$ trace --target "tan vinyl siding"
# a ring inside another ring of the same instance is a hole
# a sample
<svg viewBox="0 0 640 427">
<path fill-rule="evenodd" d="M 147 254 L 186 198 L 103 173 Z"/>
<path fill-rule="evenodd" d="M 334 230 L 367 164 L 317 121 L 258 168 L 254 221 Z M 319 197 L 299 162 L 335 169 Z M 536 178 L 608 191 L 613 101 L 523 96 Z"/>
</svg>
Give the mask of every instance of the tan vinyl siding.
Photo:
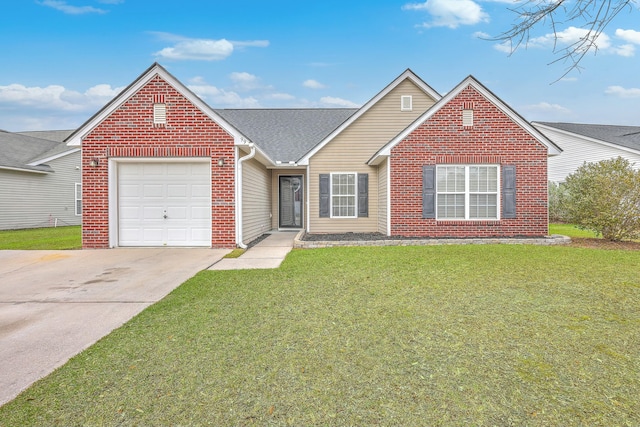
<svg viewBox="0 0 640 427">
<path fill-rule="evenodd" d="M 243 235 L 243 243 L 248 243 L 260 236 L 271 229 L 271 205 L 270 194 L 272 193 L 271 178 L 271 171 L 267 169 L 256 160 L 254 159 L 242 163 L 242 171 Z"/>
<path fill-rule="evenodd" d="M 306 181 L 306 170 L 300 169 L 290 170 L 292 169 L 281 169 L 279 170 L 272 170 L 272 189 L 273 187 L 272 196 L 272 222 L 271 224 L 273 229 L 278 229 L 279 225 L 279 176 L 296 176 L 301 175 L 303 178 L 303 185 L 302 183 L 304 201 L 303 202 L 303 229 L 305 226 L 307 217 L 306 213 L 307 203 L 307 196 L 306 192 L 307 188 Z"/>
<path fill-rule="evenodd" d="M 309 228 L 312 233 L 343 232 L 375 232 L 379 230 L 379 215 L 378 168 L 366 165 L 367 161 L 382 147 L 434 104 L 435 100 L 426 94 L 409 80 L 404 80 L 381 99 L 366 112 L 313 156 L 309 161 L 310 181 L 310 205 L 311 215 Z M 369 174 L 369 216 L 365 218 L 319 218 L 319 173 L 352 172 Z M 401 111 L 401 96 L 412 95 L 412 111 Z"/>
<path fill-rule="evenodd" d="M 56 172 L 45 174 L 32 173 L 8 170 L 0 170 L 0 229 L 36 228 L 54 226 L 56 222 L 58 226 L 81 225 L 81 216 L 75 216 L 75 184 L 81 182 L 80 163 L 80 151 L 46 162 Z"/>
<path fill-rule="evenodd" d="M 388 171 L 387 169 L 388 159 L 382 162 L 378 167 L 378 232 L 387 235 L 387 228 L 388 214 L 387 210 L 388 188 Z"/>
</svg>

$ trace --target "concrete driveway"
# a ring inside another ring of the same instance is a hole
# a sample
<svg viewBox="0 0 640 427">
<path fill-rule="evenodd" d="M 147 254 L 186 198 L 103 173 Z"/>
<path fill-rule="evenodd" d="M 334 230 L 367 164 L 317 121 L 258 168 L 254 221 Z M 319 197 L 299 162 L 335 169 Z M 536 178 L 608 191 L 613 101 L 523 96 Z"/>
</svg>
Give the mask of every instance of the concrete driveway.
<svg viewBox="0 0 640 427">
<path fill-rule="evenodd" d="M 83 250 L 79 251 L 0 251 L 0 405 L 10 401 L 35 381 L 47 375 L 77 354 L 152 304 L 160 300 L 184 281 L 218 261 L 228 250 L 201 249 L 141 248 L 136 249 Z"/>
</svg>

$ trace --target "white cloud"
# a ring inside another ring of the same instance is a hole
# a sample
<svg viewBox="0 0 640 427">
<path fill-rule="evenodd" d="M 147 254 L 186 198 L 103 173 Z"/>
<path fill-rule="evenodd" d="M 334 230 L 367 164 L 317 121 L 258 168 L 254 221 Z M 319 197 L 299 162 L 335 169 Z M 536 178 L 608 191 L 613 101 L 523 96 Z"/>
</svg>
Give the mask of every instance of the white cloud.
<svg viewBox="0 0 640 427">
<path fill-rule="evenodd" d="M 615 33 L 616 36 L 630 43 L 636 44 L 640 45 L 640 31 L 630 30 L 617 29 Z"/>
<path fill-rule="evenodd" d="M 528 117 L 530 116 L 535 118 L 535 120 L 543 120 L 556 121 L 562 118 L 567 118 L 572 116 L 573 114 L 571 110 L 558 104 L 554 104 L 546 102 L 541 102 L 537 104 L 528 105 L 518 109 Z"/>
<path fill-rule="evenodd" d="M 402 10 L 421 11 L 425 11 L 430 14 L 433 18 L 431 22 L 424 22 L 421 26 L 426 28 L 435 27 L 448 27 L 454 29 L 461 25 L 472 25 L 489 21 L 489 15 L 483 11 L 480 5 L 474 1 L 470 0 L 427 0 L 423 3 L 409 3 L 402 6 Z"/>
<path fill-rule="evenodd" d="M 623 98 L 640 98 L 640 88 L 630 88 L 628 89 L 621 86 L 609 86 L 605 91 L 606 94 L 615 96 Z"/>
<path fill-rule="evenodd" d="M 627 57 L 631 57 L 635 55 L 635 46 L 632 44 L 625 44 L 623 45 L 617 46 L 612 48 L 612 51 L 616 54 L 620 56 Z"/>
<path fill-rule="evenodd" d="M 94 13 L 103 14 L 108 12 L 103 9 L 96 8 L 91 6 L 74 6 L 67 4 L 67 2 L 59 0 L 44 0 L 35 3 L 52 8 L 67 14 L 77 15 L 81 14 Z M 107 3 L 103 1 L 102 3 Z"/>
<path fill-rule="evenodd" d="M 13 84 L 6 86 L 0 86 L 0 105 L 9 105 L 32 108 L 40 110 L 60 110 L 73 112 L 80 111 L 91 111 L 97 106 L 102 106 L 120 92 L 124 88 L 113 88 L 109 85 L 103 84 L 91 87 L 83 93 L 66 89 L 66 88 L 60 85 L 52 85 L 45 87 L 29 87 L 19 84 Z"/>
<path fill-rule="evenodd" d="M 155 53 L 155 55 L 166 59 L 179 60 L 204 60 L 208 61 L 221 60 L 225 59 L 232 54 L 234 48 L 232 44 L 225 39 L 218 40 L 196 39 L 187 39 L 177 42 L 174 46 L 165 48 Z"/>
<path fill-rule="evenodd" d="M 587 36 L 590 31 L 584 28 L 579 28 L 571 26 L 564 30 L 554 33 L 550 33 L 543 36 L 530 39 L 527 46 L 530 47 L 537 47 L 546 48 L 553 47 L 555 43 L 566 46 L 572 45 L 579 42 Z M 596 47 L 600 50 L 605 50 L 611 47 L 611 39 L 607 34 L 601 33 L 594 41 Z"/>
<path fill-rule="evenodd" d="M 628 57 L 635 55 L 635 46 L 632 44 L 626 44 L 614 46 L 611 37 L 605 33 L 600 33 L 595 39 L 593 34 L 589 36 L 589 30 L 584 28 L 579 28 L 571 26 L 564 30 L 553 33 L 549 33 L 539 37 L 535 37 L 525 41 L 526 48 L 550 49 L 567 48 L 572 49 L 573 45 L 577 45 L 588 37 L 593 39 L 594 48 L 588 44 L 582 47 L 582 49 L 595 48 L 598 52 L 607 53 Z M 493 46 L 496 50 L 510 54 L 514 52 L 509 41 L 506 41 Z M 634 40 L 635 33 L 640 34 L 632 30 L 625 32 L 622 30 L 617 30 L 615 34 L 628 41 Z"/>
<path fill-rule="evenodd" d="M 321 83 L 317 81 L 312 79 L 309 79 L 303 82 L 303 86 L 308 88 L 315 89 L 322 89 L 327 87 Z"/>
<path fill-rule="evenodd" d="M 238 88 L 245 91 L 260 88 L 260 83 L 258 77 L 249 73 L 245 72 L 232 72 L 229 77 L 235 84 Z"/>
<path fill-rule="evenodd" d="M 336 107 L 355 108 L 359 107 L 359 105 L 355 103 L 341 98 L 333 97 L 327 97 L 329 96 L 320 98 L 321 104 L 328 106 Z"/>
<path fill-rule="evenodd" d="M 272 93 L 267 95 L 263 98 L 267 99 L 279 101 L 287 101 L 294 100 L 295 96 L 285 93 Z"/>
<path fill-rule="evenodd" d="M 230 42 L 237 48 L 252 47 L 268 47 L 270 43 L 269 42 L 268 40 L 255 40 L 251 41 L 232 41 Z"/>
<path fill-rule="evenodd" d="M 173 60 L 196 60 L 213 61 L 224 60 L 233 53 L 235 48 L 256 47 L 267 47 L 270 43 L 264 40 L 246 41 L 230 41 L 224 38 L 219 40 L 211 39 L 202 39 L 190 38 L 163 32 L 151 32 L 160 39 L 172 42 L 172 46 L 166 47 L 154 54 L 156 56 Z"/>
<path fill-rule="evenodd" d="M 200 97 L 208 101 L 209 104 L 214 108 L 219 108 L 223 107 L 228 108 L 256 108 L 260 107 L 259 101 L 252 97 L 243 98 L 237 93 L 233 91 L 227 91 L 216 87 L 212 85 L 201 84 L 197 85 L 190 85 L 189 88 Z"/>
</svg>

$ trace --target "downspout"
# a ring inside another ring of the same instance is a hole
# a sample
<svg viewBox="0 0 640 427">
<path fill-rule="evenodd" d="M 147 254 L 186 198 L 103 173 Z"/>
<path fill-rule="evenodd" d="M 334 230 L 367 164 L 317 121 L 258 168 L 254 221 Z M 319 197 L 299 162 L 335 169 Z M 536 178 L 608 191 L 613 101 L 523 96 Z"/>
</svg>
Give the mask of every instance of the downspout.
<svg viewBox="0 0 640 427">
<path fill-rule="evenodd" d="M 243 211 L 242 196 L 242 164 L 244 161 L 252 159 L 257 152 L 253 143 L 249 143 L 250 153 L 243 157 L 238 159 L 236 171 L 236 207 L 237 247 L 244 249 L 248 248 L 243 242 L 243 232 L 242 215 Z"/>
</svg>

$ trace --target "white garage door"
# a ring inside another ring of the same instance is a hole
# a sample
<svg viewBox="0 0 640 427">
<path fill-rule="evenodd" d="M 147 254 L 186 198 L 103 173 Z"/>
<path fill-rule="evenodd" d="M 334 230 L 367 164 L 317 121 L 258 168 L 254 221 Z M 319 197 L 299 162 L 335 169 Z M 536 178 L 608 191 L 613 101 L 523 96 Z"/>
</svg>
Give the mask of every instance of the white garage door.
<svg viewBox="0 0 640 427">
<path fill-rule="evenodd" d="M 211 184 L 209 163 L 176 163 L 119 163 L 118 168 L 118 198 L 119 246 L 211 246 Z"/>
</svg>

